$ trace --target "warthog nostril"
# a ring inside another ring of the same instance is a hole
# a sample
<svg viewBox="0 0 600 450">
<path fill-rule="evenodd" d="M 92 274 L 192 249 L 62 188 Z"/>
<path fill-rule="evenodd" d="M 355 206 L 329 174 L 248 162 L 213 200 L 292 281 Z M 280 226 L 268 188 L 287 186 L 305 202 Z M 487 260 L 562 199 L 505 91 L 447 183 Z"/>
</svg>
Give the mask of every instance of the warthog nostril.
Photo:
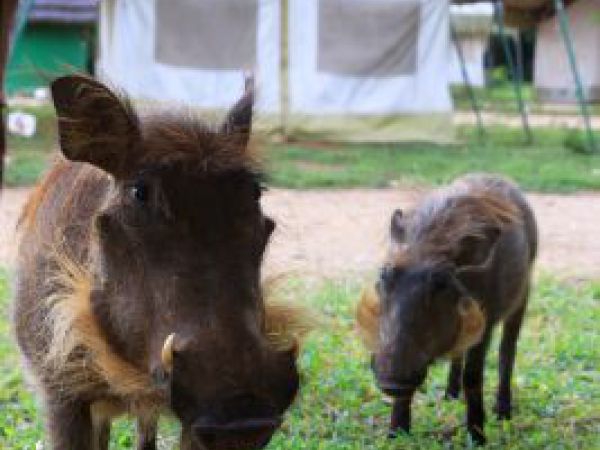
<svg viewBox="0 0 600 450">
<path fill-rule="evenodd" d="M 406 384 L 401 384 L 391 381 L 388 380 L 384 381 L 378 381 L 378 385 L 381 390 L 387 395 L 391 397 L 398 398 L 403 397 L 412 396 L 417 387 L 416 385 Z"/>
<path fill-rule="evenodd" d="M 281 424 L 281 419 L 277 417 L 254 418 L 242 419 L 223 423 L 217 422 L 213 419 L 209 417 L 201 417 L 195 421 L 192 427 L 193 434 L 203 445 L 210 449 L 260 449 L 267 445 L 273 434 Z"/>
<path fill-rule="evenodd" d="M 234 432 L 249 432 L 274 429 L 280 426 L 281 422 L 281 418 L 254 418 L 238 420 L 225 423 L 217 423 L 209 418 L 198 418 L 193 425 L 193 430 L 199 434 L 216 434 Z"/>
</svg>

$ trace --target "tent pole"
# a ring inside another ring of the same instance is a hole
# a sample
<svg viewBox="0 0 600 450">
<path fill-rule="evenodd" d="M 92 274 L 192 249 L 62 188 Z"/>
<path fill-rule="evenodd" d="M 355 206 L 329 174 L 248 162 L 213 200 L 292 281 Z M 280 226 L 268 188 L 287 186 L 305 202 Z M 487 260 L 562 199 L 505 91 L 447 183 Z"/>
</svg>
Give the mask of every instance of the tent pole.
<svg viewBox="0 0 600 450">
<path fill-rule="evenodd" d="M 282 138 L 284 142 L 289 140 L 289 111 L 290 107 L 289 88 L 290 83 L 289 70 L 289 0 L 282 0 L 280 3 L 281 7 L 280 36 L 280 43 L 279 41 L 281 55 L 280 72 L 280 92 L 281 124 L 281 130 Z"/>
<path fill-rule="evenodd" d="M 476 117 L 479 136 L 481 140 L 485 135 L 485 131 L 479 105 L 477 101 L 473 87 L 466 66 L 463 50 L 458 37 L 454 24 L 451 21 L 450 26 L 451 37 L 455 47 L 460 64 L 462 77 L 470 100 L 473 111 Z"/>
<path fill-rule="evenodd" d="M 526 137 L 526 141 L 529 145 L 533 142 L 533 138 L 529 124 L 526 110 L 522 95 L 522 81 L 520 76 L 515 68 L 515 64 L 509 47 L 504 25 L 504 13 L 502 0 L 494 0 L 494 14 L 498 27 L 500 38 L 505 56 L 509 69 L 510 74 L 513 80 L 513 85 L 521 118 L 523 127 Z"/>
<path fill-rule="evenodd" d="M 516 67 L 518 79 L 523 83 L 525 78 L 524 69 L 523 45 L 522 38 L 520 30 L 517 35 L 516 55 Z"/>
<path fill-rule="evenodd" d="M 584 95 L 582 83 L 572 42 L 568 17 L 566 13 L 563 0 L 554 0 L 555 7 L 558 17 L 562 36 L 566 49 L 573 77 L 576 87 L 576 93 L 584 123 L 590 151 L 595 152 L 597 149 L 595 139 L 591 124 L 590 116 L 587 103 Z"/>
</svg>

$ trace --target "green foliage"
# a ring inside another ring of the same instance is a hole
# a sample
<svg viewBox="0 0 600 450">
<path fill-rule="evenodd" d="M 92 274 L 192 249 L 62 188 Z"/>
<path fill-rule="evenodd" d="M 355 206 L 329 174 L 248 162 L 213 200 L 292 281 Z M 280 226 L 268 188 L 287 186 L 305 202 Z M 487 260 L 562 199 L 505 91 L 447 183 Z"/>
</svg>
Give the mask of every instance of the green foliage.
<svg viewBox="0 0 600 450">
<path fill-rule="evenodd" d="M 390 409 L 374 385 L 368 362 L 368 355 L 355 335 L 353 325 L 353 307 L 362 287 L 357 280 L 317 281 L 305 279 L 291 279 L 281 295 L 304 300 L 306 305 L 320 312 L 325 325 L 308 340 L 301 353 L 302 389 L 282 428 L 268 448 L 275 450 L 314 449 L 322 450 L 397 449 L 449 449 L 471 447 L 463 425 L 464 406 L 459 402 L 447 402 L 442 399 L 447 367 L 441 363 L 433 367 L 427 382 L 416 397 L 413 412 L 414 433 L 389 442 L 385 437 Z M 516 410 L 512 422 L 498 423 L 491 412 L 497 377 L 497 338 L 488 359 L 485 393 L 489 419 L 486 429 L 490 449 L 557 450 L 562 449 L 600 449 L 600 344 L 600 285 L 598 281 L 567 283 L 542 275 L 537 281 L 519 347 L 514 381 Z M 7 275 L 0 274 L 0 350 L 2 354 L 0 365 L 0 449 L 32 449 L 43 436 L 39 410 L 33 396 L 25 389 L 15 350 L 8 333 L 6 310 L 8 302 Z M 129 421 L 121 420 L 113 430 L 111 449 L 134 449 L 133 428 Z M 160 449 L 172 449 L 177 439 L 177 425 L 166 420 L 161 426 Z"/>
</svg>

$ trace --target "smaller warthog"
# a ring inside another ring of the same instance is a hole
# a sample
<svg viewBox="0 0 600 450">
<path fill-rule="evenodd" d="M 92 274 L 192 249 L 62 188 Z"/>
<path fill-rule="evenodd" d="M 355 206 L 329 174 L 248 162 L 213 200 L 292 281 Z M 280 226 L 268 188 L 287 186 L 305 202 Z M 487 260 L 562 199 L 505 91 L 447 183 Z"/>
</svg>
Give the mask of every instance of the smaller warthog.
<svg viewBox="0 0 600 450">
<path fill-rule="evenodd" d="M 296 366 L 296 341 L 307 325 L 294 308 L 264 302 L 261 286 L 261 261 L 276 223 L 262 212 L 260 201 L 262 191 L 260 165 L 248 145 L 252 119 L 253 93 L 250 86 L 220 127 L 209 127 L 191 115 L 174 112 L 140 115 L 122 98 L 97 81 L 79 76 L 68 76 L 52 82 L 52 94 L 59 121 L 62 157 L 32 194 L 22 216 L 14 322 L 19 347 L 44 403 L 50 448 L 54 450 L 108 450 L 111 419 L 127 412 L 138 419 L 139 450 L 155 450 L 158 415 L 170 411 L 181 421 L 181 450 L 256 449 L 266 446 L 299 389 L 299 376 Z"/>
<path fill-rule="evenodd" d="M 494 326 L 501 321 L 504 325 L 500 349 L 499 368 L 500 383 L 498 388 L 496 410 L 499 419 L 509 419 L 511 415 L 511 380 L 517 341 L 527 303 L 532 265 L 537 251 L 537 232 L 534 216 L 523 195 L 513 183 L 492 175 L 468 175 L 427 197 L 410 213 L 394 212 L 391 223 L 391 247 L 375 290 L 366 291 L 356 311 L 359 327 L 373 352 L 372 365 L 379 387 L 394 399 L 391 426 L 392 437 L 399 430 L 410 431 L 410 406 L 415 390 L 424 380 L 429 366 L 438 358 L 449 357 L 452 361 L 446 394 L 447 398 L 458 398 L 462 382 L 467 405 L 467 427 L 474 441 L 479 444 L 485 443 L 484 424 L 485 418 L 482 391 L 485 358 Z"/>
</svg>

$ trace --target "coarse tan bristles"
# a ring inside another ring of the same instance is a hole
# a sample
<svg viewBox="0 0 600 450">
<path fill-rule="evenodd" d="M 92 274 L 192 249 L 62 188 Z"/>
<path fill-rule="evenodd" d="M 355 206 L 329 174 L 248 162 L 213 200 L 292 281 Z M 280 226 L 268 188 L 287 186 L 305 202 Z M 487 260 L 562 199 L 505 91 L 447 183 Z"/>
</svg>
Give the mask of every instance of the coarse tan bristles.
<svg viewBox="0 0 600 450">
<path fill-rule="evenodd" d="M 52 331 L 52 338 L 49 351 L 45 359 L 47 369 L 51 371 L 66 372 L 74 375 L 86 373 L 86 380 L 73 380 L 74 385 L 70 387 L 76 390 L 83 389 L 88 386 L 77 386 L 77 383 L 105 383 L 113 394 L 120 395 L 150 395 L 154 389 L 150 377 L 123 359 L 111 349 L 93 315 L 90 297 L 92 285 L 89 272 L 63 253 L 58 252 L 56 258 L 59 269 L 53 280 L 59 289 L 46 300 L 51 311 L 47 318 L 49 327 Z"/>
<path fill-rule="evenodd" d="M 59 177 L 63 175 L 68 166 L 64 161 L 59 161 L 45 177 L 35 188 L 27 200 L 20 214 L 17 226 L 26 230 L 32 229 L 36 218 L 37 212 L 50 187 L 54 184 Z"/>
<path fill-rule="evenodd" d="M 305 338 L 316 326 L 316 321 L 314 315 L 309 313 L 307 309 L 299 305 L 295 305 L 288 302 L 282 302 L 271 299 L 265 302 L 265 335 L 268 341 L 275 350 L 282 351 L 296 349 L 299 347 Z"/>
<path fill-rule="evenodd" d="M 154 386 L 148 374 L 140 370 L 125 360 L 113 351 L 102 332 L 93 314 L 90 298 L 92 284 L 90 272 L 58 250 L 55 257 L 58 269 L 52 281 L 57 287 L 56 292 L 46 299 L 50 312 L 46 319 L 49 327 L 52 331 L 52 337 L 48 353 L 43 360 L 48 373 L 69 373 L 68 386 L 62 385 L 73 393 L 87 389 L 92 385 L 106 384 L 112 394 L 126 396 L 151 396 L 156 394 Z M 264 332 L 269 343 L 277 350 L 297 350 L 308 333 L 314 329 L 318 322 L 315 316 L 305 308 L 287 301 L 277 300 L 272 294 L 265 302 Z"/>
<path fill-rule="evenodd" d="M 356 310 L 356 318 L 357 330 L 365 345 L 370 351 L 375 352 L 379 345 L 379 328 L 380 306 L 379 298 L 374 288 L 371 287 L 364 290 Z"/>
<path fill-rule="evenodd" d="M 298 350 L 302 343 L 309 333 L 322 325 L 322 320 L 313 312 L 304 306 L 294 302 L 281 292 L 282 286 L 288 275 L 282 274 L 268 277 L 262 282 L 265 308 L 264 329 L 265 337 L 274 349 L 281 351 L 292 350 Z"/>
<path fill-rule="evenodd" d="M 459 334 L 452 349 L 449 351 L 448 356 L 452 358 L 462 355 L 470 348 L 480 342 L 486 327 L 486 318 L 485 313 L 481 307 L 480 302 L 472 299 L 465 299 L 459 307 L 460 327 Z"/>
</svg>

